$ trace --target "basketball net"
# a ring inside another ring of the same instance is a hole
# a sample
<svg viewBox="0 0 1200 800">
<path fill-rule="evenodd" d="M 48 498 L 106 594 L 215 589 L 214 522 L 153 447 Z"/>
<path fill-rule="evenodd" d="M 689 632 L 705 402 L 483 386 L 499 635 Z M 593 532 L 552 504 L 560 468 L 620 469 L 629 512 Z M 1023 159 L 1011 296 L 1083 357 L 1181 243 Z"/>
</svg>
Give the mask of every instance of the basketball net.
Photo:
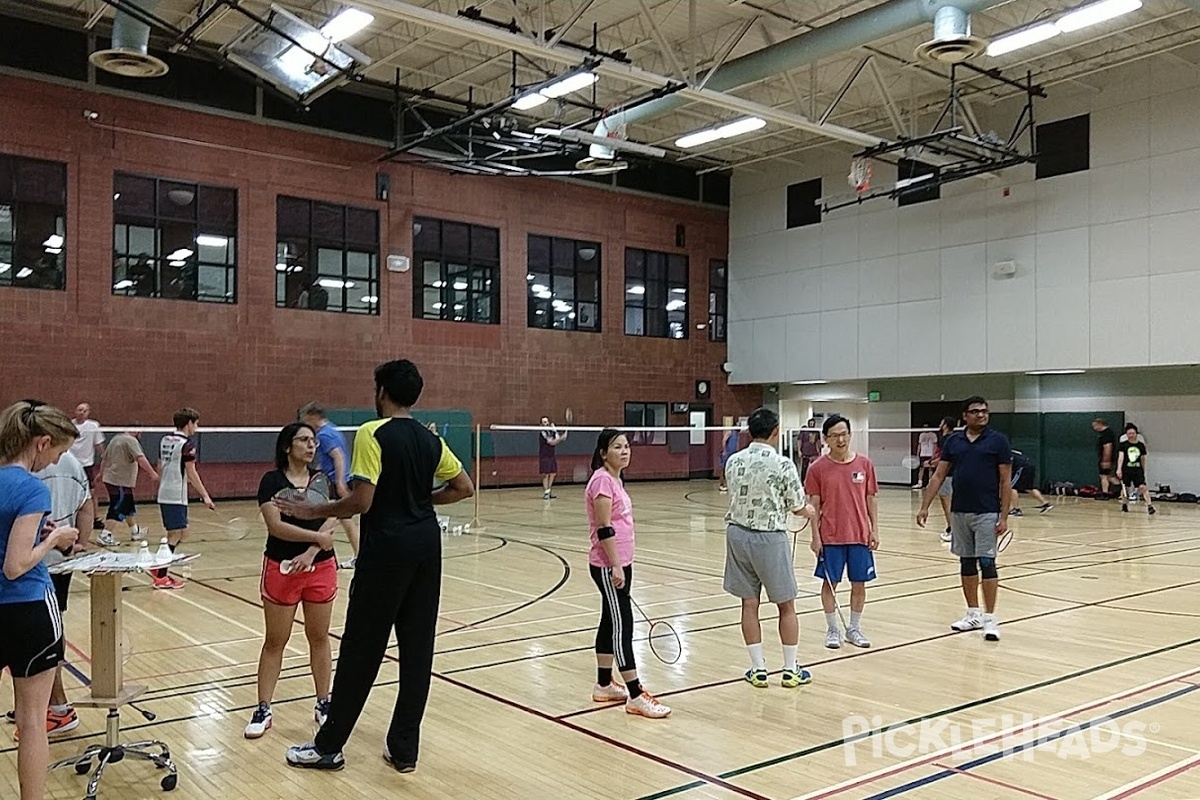
<svg viewBox="0 0 1200 800">
<path fill-rule="evenodd" d="M 627 130 L 627 124 L 625 120 L 625 114 L 624 110 L 619 111 L 610 116 L 608 112 L 611 107 L 605 109 L 602 118 L 606 120 L 605 125 L 607 138 L 626 140 L 628 139 Z"/>
<path fill-rule="evenodd" d="M 848 181 L 849 185 L 855 189 L 855 191 L 860 193 L 869 190 L 872 173 L 872 168 L 870 160 L 865 158 L 856 158 L 852 160 Z"/>
</svg>

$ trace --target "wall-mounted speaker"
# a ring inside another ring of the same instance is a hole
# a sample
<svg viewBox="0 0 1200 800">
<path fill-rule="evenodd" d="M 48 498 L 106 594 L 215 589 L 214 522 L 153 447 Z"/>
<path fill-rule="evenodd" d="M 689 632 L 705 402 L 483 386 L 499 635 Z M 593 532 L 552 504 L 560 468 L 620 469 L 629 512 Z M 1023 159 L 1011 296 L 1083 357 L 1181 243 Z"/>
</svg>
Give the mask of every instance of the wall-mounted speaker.
<svg viewBox="0 0 1200 800">
<path fill-rule="evenodd" d="M 377 200 L 387 202 L 390 197 L 390 174 L 383 172 L 379 172 L 376 176 L 376 194 Z"/>
</svg>

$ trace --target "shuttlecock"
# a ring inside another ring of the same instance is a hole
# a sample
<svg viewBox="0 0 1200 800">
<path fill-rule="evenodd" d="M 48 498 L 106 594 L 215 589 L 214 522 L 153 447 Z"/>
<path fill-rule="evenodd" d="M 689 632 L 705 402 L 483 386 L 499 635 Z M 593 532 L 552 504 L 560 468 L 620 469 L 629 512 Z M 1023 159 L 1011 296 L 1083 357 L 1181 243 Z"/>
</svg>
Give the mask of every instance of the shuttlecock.
<svg viewBox="0 0 1200 800">
<path fill-rule="evenodd" d="M 139 566 L 152 564 L 153 560 L 146 541 L 141 541 L 137 558 L 137 563 Z"/>
<path fill-rule="evenodd" d="M 155 556 L 155 561 L 159 563 L 169 563 L 173 557 L 173 553 L 170 548 L 169 543 L 167 538 L 162 538 L 158 549 Z"/>
</svg>

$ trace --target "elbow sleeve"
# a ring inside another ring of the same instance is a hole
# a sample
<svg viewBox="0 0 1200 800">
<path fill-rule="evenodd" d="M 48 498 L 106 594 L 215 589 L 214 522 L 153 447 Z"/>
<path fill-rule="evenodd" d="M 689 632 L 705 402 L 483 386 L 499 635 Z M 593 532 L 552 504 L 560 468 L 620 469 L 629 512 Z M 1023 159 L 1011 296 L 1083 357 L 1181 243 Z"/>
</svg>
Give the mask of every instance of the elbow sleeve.
<svg viewBox="0 0 1200 800">
<path fill-rule="evenodd" d="M 599 541 L 615 537 L 615 529 L 611 526 L 598 527 L 597 536 Z"/>
</svg>

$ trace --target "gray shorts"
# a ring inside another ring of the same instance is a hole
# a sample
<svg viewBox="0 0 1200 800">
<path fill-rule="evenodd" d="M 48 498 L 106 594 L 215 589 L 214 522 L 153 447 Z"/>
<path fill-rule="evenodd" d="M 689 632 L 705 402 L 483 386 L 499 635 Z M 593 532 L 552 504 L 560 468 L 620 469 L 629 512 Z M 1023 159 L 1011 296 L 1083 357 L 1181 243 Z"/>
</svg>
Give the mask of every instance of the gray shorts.
<svg viewBox="0 0 1200 800">
<path fill-rule="evenodd" d="M 797 587 L 793 564 L 793 556 L 786 531 L 766 532 L 751 531 L 730 523 L 726 536 L 726 557 L 724 573 L 724 590 L 742 599 L 759 599 L 764 586 L 769 602 L 782 603 L 796 599 Z"/>
<path fill-rule="evenodd" d="M 947 476 L 943 482 L 937 494 L 938 497 L 952 497 L 952 477 Z"/>
<path fill-rule="evenodd" d="M 952 538 L 951 553 L 961 558 L 978 558 L 982 557 L 993 558 L 997 557 L 997 545 L 996 526 L 999 520 L 999 513 L 973 513 L 951 512 L 951 530 Z"/>
</svg>

